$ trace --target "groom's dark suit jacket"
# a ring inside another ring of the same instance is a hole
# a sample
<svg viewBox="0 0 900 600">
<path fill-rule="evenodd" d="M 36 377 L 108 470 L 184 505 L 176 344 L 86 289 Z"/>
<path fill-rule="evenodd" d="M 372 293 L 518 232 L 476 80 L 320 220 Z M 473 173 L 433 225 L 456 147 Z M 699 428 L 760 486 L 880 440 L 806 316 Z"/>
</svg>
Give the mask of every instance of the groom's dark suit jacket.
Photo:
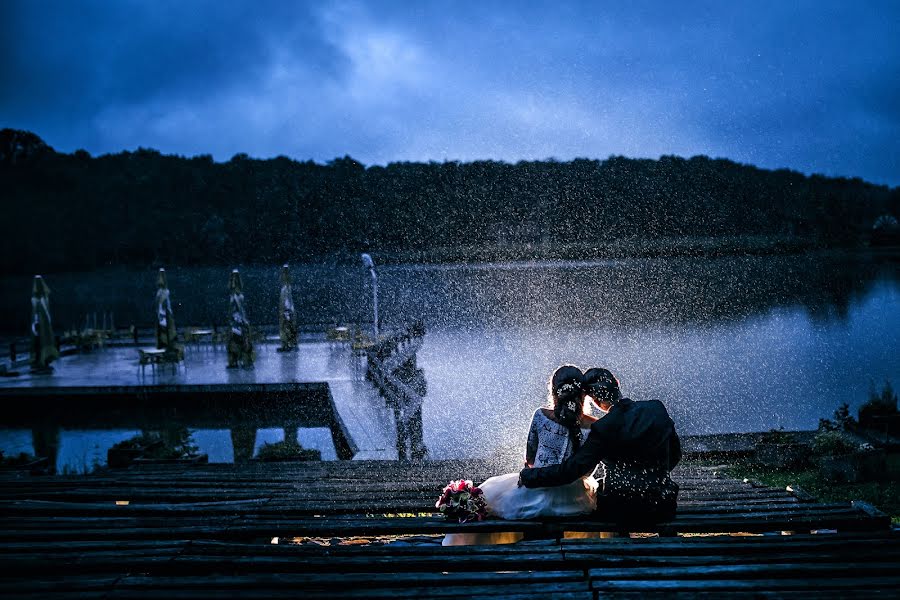
<svg viewBox="0 0 900 600">
<path fill-rule="evenodd" d="M 646 517 L 653 520 L 673 517 L 678 487 L 669 479 L 669 473 L 681 460 L 681 445 L 672 420 L 663 404 L 657 400 L 635 402 L 626 398 L 613 407 L 606 416 L 596 421 L 582 447 L 571 457 L 558 465 L 521 470 L 521 482 L 527 487 L 547 487 L 567 484 L 592 473 L 601 463 L 605 472 L 602 489 L 598 498 L 598 511 L 625 510 L 631 513 L 628 517 Z"/>
</svg>

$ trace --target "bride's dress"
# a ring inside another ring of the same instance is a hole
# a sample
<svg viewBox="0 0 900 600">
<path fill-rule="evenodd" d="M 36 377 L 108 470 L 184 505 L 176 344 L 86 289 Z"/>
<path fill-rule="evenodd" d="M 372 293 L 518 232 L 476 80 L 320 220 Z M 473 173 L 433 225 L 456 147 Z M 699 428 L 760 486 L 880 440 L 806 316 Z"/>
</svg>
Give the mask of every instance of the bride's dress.
<svg viewBox="0 0 900 600">
<path fill-rule="evenodd" d="M 598 483 L 593 476 L 582 478 L 568 485 L 540 488 L 517 487 L 519 472 L 489 478 L 479 486 L 483 491 L 489 514 L 507 520 L 529 519 L 541 517 L 566 516 L 589 514 L 596 508 L 596 495 Z M 568 429 L 546 416 L 539 408 L 534 415 L 528 435 L 528 443 L 531 448 L 536 444 L 533 467 L 539 467 L 560 463 L 573 454 L 572 442 Z M 499 534 L 451 534 L 444 537 L 443 546 L 484 543 L 503 543 L 491 537 Z M 587 436 L 587 430 L 583 430 L 583 436 Z"/>
<path fill-rule="evenodd" d="M 569 485 L 539 488 L 518 487 L 518 472 L 491 477 L 481 485 L 489 512 L 493 516 L 509 520 L 556 516 L 568 516 L 592 513 L 596 506 L 597 481 L 591 476 L 579 479 Z M 529 441 L 537 438 L 537 449 L 533 466 L 540 467 L 561 463 L 573 453 L 571 437 L 567 428 L 546 416 L 539 408 L 534 415 L 529 433 Z"/>
</svg>

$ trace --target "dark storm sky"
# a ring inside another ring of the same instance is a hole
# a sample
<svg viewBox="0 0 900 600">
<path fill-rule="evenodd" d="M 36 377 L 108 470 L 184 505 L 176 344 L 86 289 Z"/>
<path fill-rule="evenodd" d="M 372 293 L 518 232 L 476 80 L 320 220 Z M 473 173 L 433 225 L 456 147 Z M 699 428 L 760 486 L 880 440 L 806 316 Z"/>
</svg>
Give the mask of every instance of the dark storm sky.
<svg viewBox="0 0 900 600">
<path fill-rule="evenodd" d="M 900 183 L 900 2 L 668 2 L 618 3 L 595 1 L 557 7 L 557 2 L 327 3 L 176 0 L 41 1 L 0 0 L 0 126 L 32 130 L 61 152 L 84 148 L 94 154 L 146 147 L 187 155 L 210 153 L 222 161 L 241 151 L 257 157 L 285 156 L 322 161 L 348 154 L 367 164 L 404 160 L 524 159 L 705 154 L 775 168 L 860 177 L 879 183 Z"/>
</svg>

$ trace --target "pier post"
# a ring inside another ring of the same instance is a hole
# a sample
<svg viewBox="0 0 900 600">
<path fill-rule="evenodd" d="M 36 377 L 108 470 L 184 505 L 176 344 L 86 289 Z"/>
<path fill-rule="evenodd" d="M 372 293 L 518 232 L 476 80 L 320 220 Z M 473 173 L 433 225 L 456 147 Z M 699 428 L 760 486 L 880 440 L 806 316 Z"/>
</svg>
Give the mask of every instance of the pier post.
<svg viewBox="0 0 900 600">
<path fill-rule="evenodd" d="M 283 427 L 285 445 L 294 448 L 299 448 L 300 444 L 299 443 L 298 435 L 299 431 L 299 426 L 292 424 Z"/>
<path fill-rule="evenodd" d="M 51 474 L 56 474 L 59 448 L 60 427 L 48 424 L 42 424 L 32 428 L 32 441 L 35 457 L 48 457 L 48 469 Z M 91 465 L 85 465 L 88 469 Z"/>
<path fill-rule="evenodd" d="M 256 429 L 252 427 L 240 426 L 235 426 L 231 428 L 231 437 L 233 446 L 234 460 L 235 464 L 244 463 L 248 462 L 253 456 L 254 448 L 256 437 Z"/>
</svg>

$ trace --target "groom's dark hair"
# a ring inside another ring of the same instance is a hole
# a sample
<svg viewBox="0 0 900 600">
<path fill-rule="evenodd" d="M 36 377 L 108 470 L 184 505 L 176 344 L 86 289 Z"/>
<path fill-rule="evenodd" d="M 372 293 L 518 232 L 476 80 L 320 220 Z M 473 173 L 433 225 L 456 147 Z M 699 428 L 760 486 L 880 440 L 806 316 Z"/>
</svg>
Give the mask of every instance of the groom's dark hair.
<svg viewBox="0 0 900 600">
<path fill-rule="evenodd" d="M 582 385 L 582 390 L 597 401 L 611 404 L 615 404 L 622 398 L 618 381 L 612 373 L 606 369 L 602 368 L 591 368 L 584 373 Z"/>
</svg>

